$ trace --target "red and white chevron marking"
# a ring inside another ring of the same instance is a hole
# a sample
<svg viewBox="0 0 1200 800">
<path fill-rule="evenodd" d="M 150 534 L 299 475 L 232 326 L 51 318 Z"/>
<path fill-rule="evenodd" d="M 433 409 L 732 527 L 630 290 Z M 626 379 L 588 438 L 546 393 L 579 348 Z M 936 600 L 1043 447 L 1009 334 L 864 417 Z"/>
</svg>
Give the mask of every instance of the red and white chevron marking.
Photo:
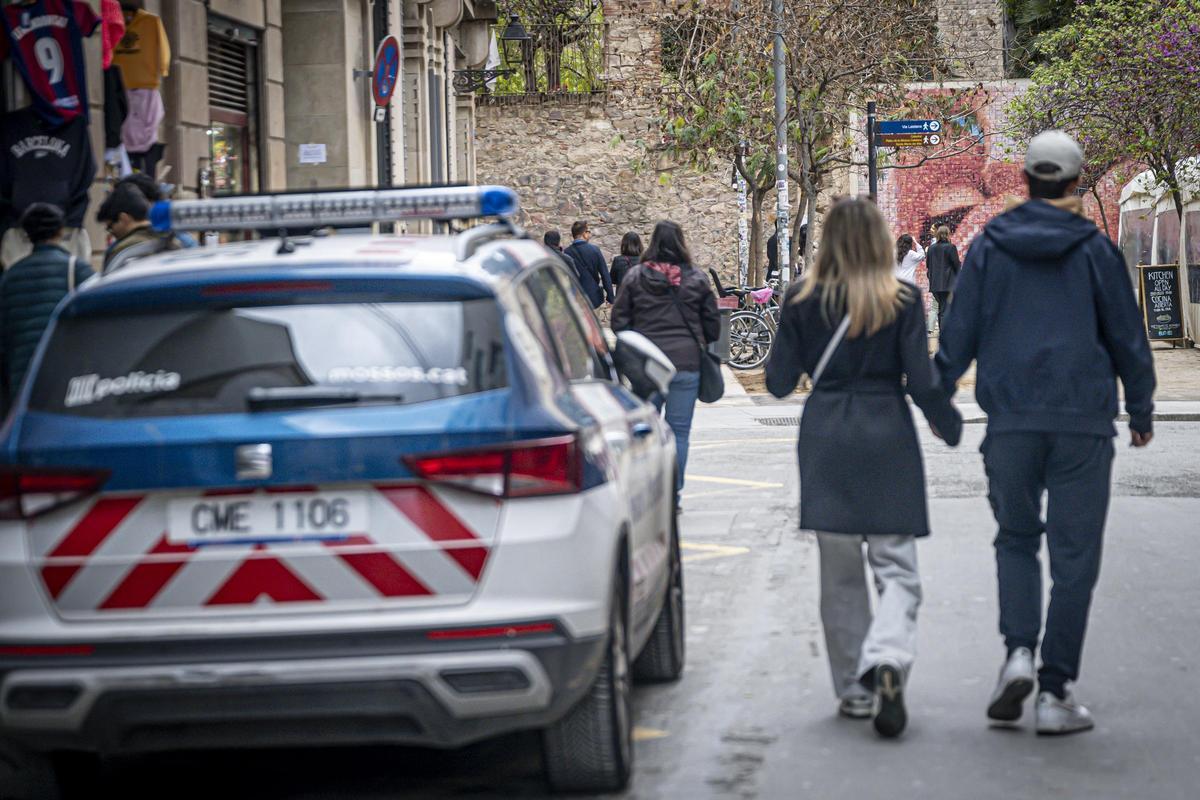
<svg viewBox="0 0 1200 800">
<path fill-rule="evenodd" d="M 209 611 L 263 604 L 314 603 L 332 607 L 435 598 L 439 602 L 465 602 L 476 590 L 494 543 L 500 508 L 498 501 L 461 492 L 410 485 L 378 485 L 358 488 L 368 489 L 370 528 L 338 540 L 192 546 L 169 541 L 166 531 L 167 507 L 168 493 L 105 496 L 34 521 L 30 527 L 37 570 L 53 603 L 62 614 L 93 616 L 122 611 L 181 612 Z M 208 495 L 247 493 L 235 490 Z"/>
</svg>

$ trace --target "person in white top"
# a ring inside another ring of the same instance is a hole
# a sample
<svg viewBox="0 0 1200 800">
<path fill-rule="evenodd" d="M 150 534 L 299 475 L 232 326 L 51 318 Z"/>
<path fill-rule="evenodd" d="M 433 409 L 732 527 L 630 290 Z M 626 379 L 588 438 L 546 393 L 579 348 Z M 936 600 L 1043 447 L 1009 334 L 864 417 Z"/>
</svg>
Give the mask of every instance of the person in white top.
<svg viewBox="0 0 1200 800">
<path fill-rule="evenodd" d="M 926 253 L 919 243 L 909 234 L 904 234 L 897 239 L 897 252 L 895 270 L 895 275 L 899 279 L 916 285 L 916 266 L 925 260 Z"/>
</svg>

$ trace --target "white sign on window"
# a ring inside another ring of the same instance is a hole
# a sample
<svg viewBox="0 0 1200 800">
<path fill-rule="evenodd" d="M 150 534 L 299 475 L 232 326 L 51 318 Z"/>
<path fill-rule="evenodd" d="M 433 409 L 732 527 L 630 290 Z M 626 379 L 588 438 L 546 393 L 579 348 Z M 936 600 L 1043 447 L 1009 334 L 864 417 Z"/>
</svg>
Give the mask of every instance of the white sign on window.
<svg viewBox="0 0 1200 800">
<path fill-rule="evenodd" d="M 327 160 L 326 144 L 322 143 L 299 144 L 299 164 L 324 164 Z"/>
</svg>

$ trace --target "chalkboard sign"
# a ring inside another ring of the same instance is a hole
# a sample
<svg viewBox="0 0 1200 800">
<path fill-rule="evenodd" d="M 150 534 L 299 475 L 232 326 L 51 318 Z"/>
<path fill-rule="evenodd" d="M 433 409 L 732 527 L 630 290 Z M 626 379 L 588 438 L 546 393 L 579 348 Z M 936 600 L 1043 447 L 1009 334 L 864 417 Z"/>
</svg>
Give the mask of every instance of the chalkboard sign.
<svg viewBox="0 0 1200 800">
<path fill-rule="evenodd" d="M 1184 339 L 1183 309 L 1179 265 L 1172 264 L 1151 266 L 1139 265 L 1140 295 L 1147 335 L 1151 341 L 1171 341 Z"/>
</svg>

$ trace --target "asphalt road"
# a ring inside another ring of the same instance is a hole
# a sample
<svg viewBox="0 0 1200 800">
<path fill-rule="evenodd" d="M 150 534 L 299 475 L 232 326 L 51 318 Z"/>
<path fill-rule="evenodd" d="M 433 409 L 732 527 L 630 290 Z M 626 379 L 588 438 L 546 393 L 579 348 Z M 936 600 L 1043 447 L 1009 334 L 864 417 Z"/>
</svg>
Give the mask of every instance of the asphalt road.
<svg viewBox="0 0 1200 800">
<path fill-rule="evenodd" d="M 1078 695 L 1096 714 L 1097 730 L 1073 737 L 1040 740 L 1031 730 L 1001 731 L 988 729 L 983 712 L 1003 651 L 997 632 L 992 533 L 978 448 L 984 426 L 969 425 L 961 448 L 953 452 L 924 434 L 934 534 L 919 546 L 924 591 L 918 660 L 909 688 L 910 728 L 900 741 L 878 741 L 868 724 L 836 717 L 817 611 L 816 540 L 797 530 L 794 427 L 773 423 L 797 413 L 797 407 L 742 404 L 700 410 L 684 502 L 689 664 L 682 682 L 637 691 L 637 770 L 629 798 L 1034 798 L 1121 798 L 1194 800 L 1200 796 L 1200 514 L 1200 422 L 1161 423 L 1150 449 L 1135 452 L 1120 442 L 1103 570 L 1095 601 Z M 543 795 L 535 737 L 511 736 L 455 752 L 389 748 L 172 755 L 107 764 L 99 777 L 80 772 L 75 797 L 338 798 L 534 797 Z"/>
</svg>

